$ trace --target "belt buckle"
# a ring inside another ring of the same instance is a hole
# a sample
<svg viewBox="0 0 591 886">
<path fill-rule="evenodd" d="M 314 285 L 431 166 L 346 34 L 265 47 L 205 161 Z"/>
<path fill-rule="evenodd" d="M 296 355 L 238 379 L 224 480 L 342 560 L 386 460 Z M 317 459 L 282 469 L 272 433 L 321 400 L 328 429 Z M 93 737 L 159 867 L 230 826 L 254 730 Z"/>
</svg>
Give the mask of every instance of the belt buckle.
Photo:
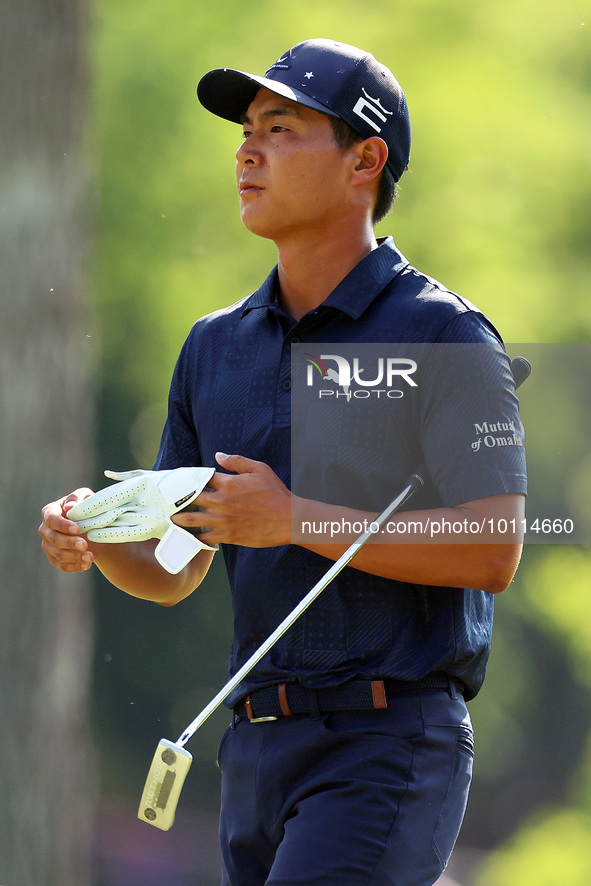
<svg viewBox="0 0 591 886">
<path fill-rule="evenodd" d="M 269 722 L 276 721 L 280 718 L 277 716 L 255 717 L 253 712 L 250 697 L 250 693 L 244 701 L 249 722 L 253 724 L 264 722 Z"/>
</svg>

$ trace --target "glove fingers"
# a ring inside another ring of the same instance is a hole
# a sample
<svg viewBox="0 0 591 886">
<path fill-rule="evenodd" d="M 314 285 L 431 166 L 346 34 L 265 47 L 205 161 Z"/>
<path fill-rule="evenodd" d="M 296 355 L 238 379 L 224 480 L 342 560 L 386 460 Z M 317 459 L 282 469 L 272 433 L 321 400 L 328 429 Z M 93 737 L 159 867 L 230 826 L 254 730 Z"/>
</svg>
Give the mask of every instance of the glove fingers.
<svg viewBox="0 0 591 886">
<path fill-rule="evenodd" d="M 104 471 L 104 475 L 109 478 L 118 481 L 122 481 L 139 477 L 146 477 L 155 473 L 152 471 L 147 471 L 139 469 L 135 469 L 130 471 L 118 472 L 107 470 Z"/>
<path fill-rule="evenodd" d="M 76 521 L 82 533 L 84 533 L 105 527 L 115 522 L 119 516 L 125 513 L 127 509 L 124 507 L 114 508 L 99 515 Z"/>
<path fill-rule="evenodd" d="M 68 513 L 68 518 L 77 522 L 84 519 L 95 517 L 113 509 L 129 503 L 137 498 L 145 489 L 146 480 L 141 477 L 133 477 L 120 483 L 114 484 L 95 493 L 86 499 L 76 504 Z"/>
<path fill-rule="evenodd" d="M 110 523 L 105 525 L 112 525 L 123 528 L 136 528 L 140 530 L 146 527 L 161 526 L 163 534 L 168 524 L 168 516 L 160 510 L 155 508 L 148 510 L 139 505 L 137 506 L 129 506 L 116 509 L 119 513 L 111 512 L 115 514 L 115 518 Z"/>
<path fill-rule="evenodd" d="M 163 534 L 162 521 L 155 520 L 153 521 L 146 521 L 139 525 L 113 525 L 90 531 L 87 536 L 90 541 L 108 543 L 123 543 L 137 541 L 144 541 L 153 538 L 159 537 Z"/>
</svg>

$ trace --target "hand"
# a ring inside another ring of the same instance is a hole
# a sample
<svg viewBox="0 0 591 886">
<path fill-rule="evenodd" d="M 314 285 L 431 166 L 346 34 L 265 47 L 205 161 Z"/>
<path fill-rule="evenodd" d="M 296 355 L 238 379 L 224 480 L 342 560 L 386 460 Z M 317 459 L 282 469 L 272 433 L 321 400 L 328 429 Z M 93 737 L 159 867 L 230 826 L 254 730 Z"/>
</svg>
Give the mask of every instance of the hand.
<svg viewBox="0 0 591 886">
<path fill-rule="evenodd" d="M 94 494 L 91 489 L 81 488 L 58 500 L 44 506 L 42 510 L 43 519 L 38 531 L 42 539 L 42 547 L 50 563 L 57 568 L 67 573 L 79 572 L 88 570 L 94 561 L 94 555 L 86 539 L 82 537 L 80 529 L 76 523 L 68 518 L 68 513 L 73 506 Z"/>
<path fill-rule="evenodd" d="M 228 455 L 218 452 L 215 457 L 218 463 L 233 474 L 215 473 L 206 490 L 199 495 L 195 502 L 201 509 L 198 513 L 182 511 L 173 517 L 173 522 L 188 529 L 206 526 L 207 528 L 199 533 L 199 538 L 209 544 L 226 543 L 258 548 L 289 544 L 291 540 L 291 492 L 267 464 L 238 455 Z"/>
</svg>

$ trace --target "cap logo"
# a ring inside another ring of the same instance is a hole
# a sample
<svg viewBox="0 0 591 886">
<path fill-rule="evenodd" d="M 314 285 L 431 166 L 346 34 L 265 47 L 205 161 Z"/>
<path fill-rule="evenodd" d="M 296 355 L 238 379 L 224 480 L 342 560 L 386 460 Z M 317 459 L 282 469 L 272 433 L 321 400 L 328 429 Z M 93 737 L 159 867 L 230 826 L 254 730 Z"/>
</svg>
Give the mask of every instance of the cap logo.
<svg viewBox="0 0 591 886">
<path fill-rule="evenodd" d="M 266 73 L 269 74 L 273 70 L 277 69 L 281 69 L 286 70 L 291 68 L 291 51 L 285 56 L 280 58 L 270 67 Z"/>
<path fill-rule="evenodd" d="M 367 115 L 370 112 L 383 123 L 387 123 L 387 116 L 392 116 L 394 112 L 390 112 L 383 107 L 379 98 L 374 98 L 369 95 L 363 87 L 362 88 L 365 98 L 360 96 L 352 111 L 373 128 L 376 132 L 380 133 L 382 129 L 375 120 Z"/>
</svg>

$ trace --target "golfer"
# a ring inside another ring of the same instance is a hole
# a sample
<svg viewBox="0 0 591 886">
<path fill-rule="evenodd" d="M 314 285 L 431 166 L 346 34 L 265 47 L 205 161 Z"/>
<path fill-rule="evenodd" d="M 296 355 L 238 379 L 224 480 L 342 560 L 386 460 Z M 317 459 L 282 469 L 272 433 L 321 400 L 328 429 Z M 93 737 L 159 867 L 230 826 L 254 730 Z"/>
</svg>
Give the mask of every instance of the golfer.
<svg viewBox="0 0 591 886">
<path fill-rule="evenodd" d="M 343 518 L 342 503 L 320 495 L 303 503 L 292 491 L 290 467 L 291 347 L 300 342 L 316 358 L 319 343 L 330 343 L 334 355 L 344 343 L 470 344 L 494 356 L 462 366 L 426 360 L 410 422 L 393 422 L 378 455 L 335 465 L 336 474 L 358 469 L 368 491 L 363 504 L 347 503 L 350 521 L 372 520 L 420 461 L 426 462 L 430 489 L 405 515 L 426 538 L 438 526 L 437 543 L 400 543 L 400 537 L 366 545 L 227 700 L 234 713 L 219 750 L 222 785 L 221 839 L 224 885 L 246 886 L 428 886 L 438 879 L 450 856 L 464 816 L 472 770 L 473 735 L 466 704 L 481 688 L 490 649 L 494 595 L 511 584 L 522 548 L 517 537 L 493 538 L 483 528 L 519 524 L 523 518 L 526 475 L 517 399 L 508 359 L 494 325 L 472 304 L 412 267 L 389 237 L 377 240 L 373 228 L 389 211 L 410 156 L 410 121 L 405 95 L 391 72 L 366 51 L 329 40 L 311 39 L 292 47 L 261 76 L 223 68 L 206 73 L 198 87 L 199 102 L 209 111 L 243 128 L 236 156 L 236 177 L 242 222 L 250 232 L 275 242 L 279 262 L 256 292 L 194 324 L 180 355 L 171 385 L 168 416 L 154 470 L 213 465 L 218 470 L 197 500 L 202 511 L 175 515 L 176 524 L 200 530 L 201 541 L 222 547 L 233 595 L 234 617 L 231 669 L 234 673 L 347 547 L 343 541 L 311 537 L 292 542 L 292 511 L 301 506 L 312 525 Z M 69 508 L 92 492 L 82 488 L 45 507 L 40 532 L 49 562 L 68 573 L 88 569 L 93 562 L 113 584 L 128 593 L 169 607 L 193 593 L 206 575 L 214 553 L 204 549 L 176 576 L 165 572 L 154 559 L 155 540 L 117 544 L 90 543 L 68 517 Z"/>
</svg>

